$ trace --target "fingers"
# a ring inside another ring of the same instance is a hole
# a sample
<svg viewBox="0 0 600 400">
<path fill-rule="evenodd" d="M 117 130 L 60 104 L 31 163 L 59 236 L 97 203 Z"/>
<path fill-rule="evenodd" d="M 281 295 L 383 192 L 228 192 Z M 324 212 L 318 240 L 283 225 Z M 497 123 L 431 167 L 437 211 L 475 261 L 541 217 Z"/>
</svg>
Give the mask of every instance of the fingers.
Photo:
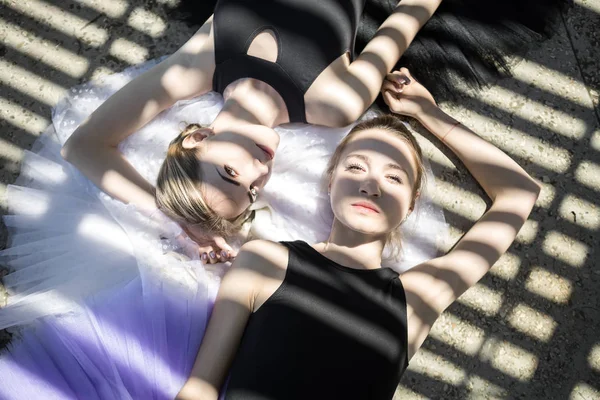
<svg viewBox="0 0 600 400">
<path fill-rule="evenodd" d="M 212 239 L 214 239 L 215 245 L 219 247 L 221 251 L 226 253 L 225 256 L 227 256 L 231 258 L 233 258 L 238 255 L 237 254 L 231 246 L 227 243 L 223 237 L 219 236 L 216 236 Z"/>
<path fill-rule="evenodd" d="M 390 110 L 394 113 L 399 113 L 399 104 L 400 102 L 391 91 L 386 91 L 384 92 L 383 93 L 383 97 L 384 101 L 388 106 Z"/>
<path fill-rule="evenodd" d="M 200 249 L 200 259 L 203 264 L 213 264 L 226 262 L 232 259 L 227 251 L 216 248 L 211 247 L 209 248 L 204 248 Z"/>
<path fill-rule="evenodd" d="M 400 85 L 409 85 L 413 82 L 420 83 L 416 78 L 412 76 L 411 72 L 407 68 L 403 67 L 400 70 L 394 71 L 386 76 L 386 80 L 388 80 Z"/>
<path fill-rule="evenodd" d="M 404 85 L 398 84 L 389 80 L 385 80 L 382 86 L 381 91 L 384 92 L 389 91 L 391 92 L 402 93 L 403 89 L 404 89 Z"/>
<path fill-rule="evenodd" d="M 210 264 L 221 263 L 233 260 L 235 258 L 236 254 L 232 248 L 224 241 L 215 241 L 215 245 L 199 247 L 200 260 L 205 264 Z"/>
</svg>

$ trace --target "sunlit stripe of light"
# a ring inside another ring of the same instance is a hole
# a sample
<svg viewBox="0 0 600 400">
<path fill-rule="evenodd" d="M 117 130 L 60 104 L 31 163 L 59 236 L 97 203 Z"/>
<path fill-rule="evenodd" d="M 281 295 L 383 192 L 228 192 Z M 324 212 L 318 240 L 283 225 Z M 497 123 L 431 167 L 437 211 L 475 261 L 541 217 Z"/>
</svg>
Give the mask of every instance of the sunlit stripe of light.
<svg viewBox="0 0 600 400">
<path fill-rule="evenodd" d="M 60 8 L 39 0 L 20 0 L 15 2 L 5 3 L 5 5 L 36 20 L 41 23 L 74 38 L 80 40 L 84 43 L 91 46 L 98 47 L 104 44 L 108 40 L 109 36 L 108 32 L 92 23 Z"/>
<path fill-rule="evenodd" d="M 515 76 L 512 79 L 519 81 L 526 85 L 530 85 L 543 90 L 549 93 L 548 97 L 556 96 L 581 107 L 588 108 L 591 106 L 587 92 L 584 84 L 570 76 L 551 69 L 532 60 L 526 60 L 520 63 L 515 72 Z"/>
<path fill-rule="evenodd" d="M 575 224 L 590 230 L 597 230 L 600 226 L 600 209 L 598 205 L 585 200 L 571 194 L 567 194 L 563 199 L 559 207 L 559 215 L 563 218 Z"/>
<path fill-rule="evenodd" d="M 573 389 L 570 395 L 569 400 L 587 400 L 600 399 L 600 391 L 589 384 L 584 382 L 578 382 Z"/>
<path fill-rule="evenodd" d="M 86 237 L 102 246 L 108 246 L 112 249 L 116 249 L 126 253 L 131 253 L 131 246 L 127 235 L 123 230 L 123 229 L 113 218 L 105 216 L 99 216 L 95 214 L 87 214 L 82 217 L 77 229 L 78 233 Z"/>
<path fill-rule="evenodd" d="M 484 345 L 484 348 L 481 354 L 481 358 L 485 361 L 489 362 L 494 368 L 511 377 L 521 381 L 530 381 L 534 375 L 538 364 L 538 359 L 535 355 L 516 345 L 502 340 L 498 340 L 494 338 L 489 338 Z"/>
<path fill-rule="evenodd" d="M 549 208 L 554 200 L 556 195 L 556 190 L 552 184 L 543 182 L 539 182 L 541 186 L 541 191 L 539 196 L 536 202 L 536 206 L 544 208 Z"/>
<path fill-rule="evenodd" d="M 483 98 L 478 98 L 487 104 L 494 106 L 510 114 L 517 116 L 526 121 L 538 127 L 568 138 L 577 140 L 583 138 L 587 130 L 587 125 L 586 121 L 569 113 L 553 107 L 550 103 L 544 104 L 525 96 L 503 88 L 495 87 L 493 99 L 502 99 L 498 101 L 491 100 L 491 96 Z M 577 87 L 581 89 L 585 92 L 585 88 L 580 83 Z M 557 87 L 555 91 L 560 91 Z M 564 87 L 562 91 L 565 92 Z"/>
<path fill-rule="evenodd" d="M 105 66 L 100 66 L 96 68 L 95 68 L 91 75 L 90 81 L 91 80 L 98 80 L 102 78 L 106 77 L 115 73 L 115 71 Z"/>
<path fill-rule="evenodd" d="M 444 313 L 440 319 L 438 319 L 430 332 L 429 336 L 441 342 L 445 343 L 461 352 L 470 356 L 476 356 L 479 352 L 485 340 L 485 331 L 482 329 L 450 313 Z"/>
<path fill-rule="evenodd" d="M 0 59 L 0 82 L 43 103 L 52 107 L 66 94 L 66 89 L 59 85 L 45 79 L 21 67 L 13 65 L 4 59 Z"/>
<path fill-rule="evenodd" d="M 94 0 L 76 0 L 81 4 L 89 8 L 93 9 L 102 13 L 112 18 L 119 18 L 124 15 L 127 10 L 129 6 L 128 2 L 124 0 L 104 0 L 100 1 Z"/>
<path fill-rule="evenodd" d="M 509 115 L 515 115 L 537 127 L 571 139 L 579 139 L 583 138 L 587 130 L 587 123 L 583 119 L 576 117 L 569 113 L 558 110 L 554 107 L 544 104 L 525 96 L 507 89 L 495 85 L 491 90 L 482 95 L 476 94 L 476 100 L 485 104 L 503 111 Z M 470 93 L 463 89 L 458 88 L 457 90 L 468 96 L 473 97 Z M 504 125 L 510 122 L 509 120 L 497 120 L 497 122 Z"/>
<path fill-rule="evenodd" d="M 3 44 L 13 49 L 47 65 L 61 72 L 74 78 L 78 78 L 84 75 L 88 71 L 89 63 L 87 59 L 79 56 L 64 48 L 39 36 L 31 40 L 28 38 L 29 32 L 20 27 L 0 18 L 0 25 L 3 31 Z"/>
<path fill-rule="evenodd" d="M 507 317 L 509 324 L 517 330 L 529 336 L 542 342 L 549 342 L 553 335 L 558 324 L 551 316 L 533 308 L 523 303 L 518 303 Z"/>
<path fill-rule="evenodd" d="M 542 245 L 542 248 L 545 253 L 553 257 L 562 261 L 568 265 L 575 267 L 582 267 L 585 263 L 590 252 L 589 246 L 572 237 L 557 231 L 552 231 L 547 233 Z"/>
<path fill-rule="evenodd" d="M 534 220 L 528 219 L 518 233 L 516 240 L 520 243 L 529 244 L 533 242 L 537 235 L 539 230 L 539 222 Z"/>
<path fill-rule="evenodd" d="M 423 400 L 428 400 L 428 397 L 427 397 L 416 392 L 405 386 L 401 385 L 399 385 L 396 390 L 394 395 L 394 399 L 400 399 Z"/>
<path fill-rule="evenodd" d="M 0 148 L 2 148 L 2 154 L 0 157 L 5 160 L 7 160 L 14 163 L 18 163 L 22 160 L 23 156 L 23 149 L 13 143 L 2 138 L 0 138 Z"/>
<path fill-rule="evenodd" d="M 571 156 L 567 149 L 545 143 L 538 138 L 505 124 L 511 121 L 499 121 L 491 117 L 484 116 L 475 112 L 471 112 L 468 126 L 499 148 L 511 156 L 517 156 L 551 171 L 559 173 L 565 172 L 569 168 Z"/>
<path fill-rule="evenodd" d="M 109 53 L 115 57 L 132 65 L 141 63 L 147 59 L 148 55 L 148 50 L 141 46 L 135 43 L 123 38 L 119 38 L 113 42 L 110 48 Z"/>
<path fill-rule="evenodd" d="M 588 356 L 588 362 L 590 367 L 599 373 L 600 373 L 600 343 L 596 343 L 591 350 Z"/>
<path fill-rule="evenodd" d="M 157 0 L 158 3 L 161 4 L 167 5 L 169 7 L 173 7 L 177 6 L 180 2 L 180 0 Z"/>
<path fill-rule="evenodd" d="M 600 152 L 600 129 L 593 132 L 590 141 L 591 148 L 599 152 Z"/>
<path fill-rule="evenodd" d="M 146 34 L 154 38 L 157 38 L 163 35 L 166 29 L 166 24 L 161 17 L 140 7 L 136 7 L 130 15 L 127 21 L 129 25 L 137 30 Z"/>
<path fill-rule="evenodd" d="M 517 275 L 520 269 L 521 263 L 521 256 L 508 252 L 502 255 L 499 261 L 495 263 L 493 267 L 489 273 L 495 276 L 503 279 L 508 281 L 514 279 Z"/>
<path fill-rule="evenodd" d="M 49 120 L 24 108 L 19 105 L 4 98 L 0 97 L 0 118 L 19 128 L 28 132 L 34 135 L 38 135 L 42 131 L 48 126 Z M 29 114 L 31 116 L 25 119 L 20 116 Z"/>
<path fill-rule="evenodd" d="M 449 384 L 456 385 L 461 385 L 467 375 L 464 370 L 449 360 L 438 355 L 424 348 L 421 348 L 410 362 L 411 366 L 411 370 L 418 373 Z"/>
<path fill-rule="evenodd" d="M 600 192 L 600 165 L 588 160 L 583 160 L 577 167 L 575 173 L 575 177 L 577 182 L 590 188 L 596 191 Z"/>
<path fill-rule="evenodd" d="M 458 302 L 478 311 L 487 316 L 495 316 L 499 311 L 502 304 L 502 293 L 481 284 L 476 284 L 461 296 L 458 300 Z"/>
<path fill-rule="evenodd" d="M 550 301 L 557 304 L 567 304 L 571 296 L 573 289 L 573 285 L 571 281 L 565 278 L 540 267 L 534 266 L 531 270 L 524 287 L 529 291 Z"/>
<path fill-rule="evenodd" d="M 4 183 L 0 182 L 0 207 L 4 208 L 2 209 L 7 209 L 8 207 L 5 200 L 6 195 L 6 191 L 7 187 Z M 1 300 L 2 300 L 0 297 L 0 305 L 3 304 Z"/>
<path fill-rule="evenodd" d="M 469 393 L 466 400 L 496 399 L 510 398 L 508 390 L 489 381 L 477 375 L 471 375 L 468 379 L 465 386 Z"/>
<path fill-rule="evenodd" d="M 584 8 L 596 14 L 600 14 L 600 3 L 592 1 L 577 1 L 577 6 L 580 7 Z"/>
</svg>

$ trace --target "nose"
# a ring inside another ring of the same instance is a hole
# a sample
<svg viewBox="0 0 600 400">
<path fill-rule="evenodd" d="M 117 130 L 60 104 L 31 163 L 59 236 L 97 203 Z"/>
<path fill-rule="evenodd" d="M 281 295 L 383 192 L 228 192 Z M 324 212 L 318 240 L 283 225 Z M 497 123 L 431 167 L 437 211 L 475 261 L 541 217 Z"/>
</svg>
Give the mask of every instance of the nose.
<svg viewBox="0 0 600 400">
<path fill-rule="evenodd" d="M 256 170 L 256 179 L 257 179 L 268 174 L 269 170 L 269 167 L 265 164 L 263 164 L 260 160 L 256 159 L 254 159 L 254 166 Z"/>
<path fill-rule="evenodd" d="M 254 158 L 254 161 L 248 165 L 248 167 L 244 169 L 243 178 L 244 176 L 244 185 L 251 187 L 262 187 L 264 182 L 269 174 L 269 167 L 258 160 Z"/>
<path fill-rule="evenodd" d="M 366 195 L 370 197 L 379 197 L 381 196 L 381 192 L 380 187 L 376 179 L 366 179 L 362 181 L 359 189 L 361 194 Z"/>
</svg>

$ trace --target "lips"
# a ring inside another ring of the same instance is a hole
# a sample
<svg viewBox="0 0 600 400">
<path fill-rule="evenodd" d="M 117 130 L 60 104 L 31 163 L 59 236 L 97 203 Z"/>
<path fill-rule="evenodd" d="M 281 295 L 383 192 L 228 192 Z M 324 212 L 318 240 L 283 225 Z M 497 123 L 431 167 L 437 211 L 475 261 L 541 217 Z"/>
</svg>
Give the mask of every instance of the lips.
<svg viewBox="0 0 600 400">
<path fill-rule="evenodd" d="M 262 150 L 265 154 L 267 156 L 268 160 L 272 160 L 273 159 L 275 154 L 273 150 L 270 147 L 262 145 L 256 144 L 256 146 Z"/>
<path fill-rule="evenodd" d="M 352 204 L 353 207 L 369 212 L 380 213 L 379 209 L 373 204 L 368 202 L 358 202 Z"/>
</svg>

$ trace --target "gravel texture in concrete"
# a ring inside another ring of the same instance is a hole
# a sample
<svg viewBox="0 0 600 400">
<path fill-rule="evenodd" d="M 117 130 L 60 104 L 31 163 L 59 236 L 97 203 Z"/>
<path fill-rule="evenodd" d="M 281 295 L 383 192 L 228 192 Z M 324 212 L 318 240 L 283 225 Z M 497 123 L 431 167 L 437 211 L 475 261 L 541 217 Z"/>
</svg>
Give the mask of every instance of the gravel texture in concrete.
<svg viewBox="0 0 600 400">
<path fill-rule="evenodd" d="M 422 349 L 413 360 L 398 389 L 397 399 L 479 399 L 483 398 L 564 399 L 600 399 L 600 296 L 600 267 L 598 263 L 600 213 L 600 0 L 579 0 L 563 15 L 560 30 L 553 39 L 540 44 L 515 64 L 514 77 L 504 79 L 478 93 L 462 89 L 460 101 L 442 107 L 510 155 L 543 184 L 543 191 L 533 212 L 514 244 L 483 280 L 446 311 L 434 327 Z M 176 0 L 0 0 L 0 206 L 6 214 L 5 187 L 16 179 L 23 150 L 28 149 L 50 121 L 52 108 L 69 87 L 175 51 L 193 32 L 193 28 L 173 19 L 169 13 Z M 481 216 L 489 202 L 463 166 L 436 141 L 424 132 L 420 139 L 437 175 L 436 201 L 444 208 L 455 240 Z M 2 226 L 0 245 L 6 246 L 8 236 Z M 4 297 L 0 287 L 0 304 Z M 448 249 L 453 241 L 443 244 Z"/>
</svg>

